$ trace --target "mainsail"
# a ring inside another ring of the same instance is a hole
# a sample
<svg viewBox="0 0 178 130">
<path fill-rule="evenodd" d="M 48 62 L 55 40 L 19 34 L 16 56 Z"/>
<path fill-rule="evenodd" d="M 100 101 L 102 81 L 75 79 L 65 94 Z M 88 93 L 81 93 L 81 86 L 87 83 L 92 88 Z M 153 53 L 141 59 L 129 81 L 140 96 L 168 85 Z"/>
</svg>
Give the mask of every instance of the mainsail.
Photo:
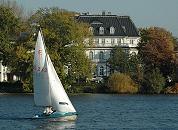
<svg viewBox="0 0 178 130">
<path fill-rule="evenodd" d="M 39 31 L 35 48 L 34 60 L 33 71 L 33 76 L 34 94 L 34 100 L 36 105 L 39 106 L 51 106 L 51 98 L 49 84 L 49 78 L 48 74 L 46 70 L 47 70 L 47 66 L 46 55 L 45 48 L 43 42 L 42 35 Z"/>
<path fill-rule="evenodd" d="M 34 96 L 35 104 L 38 106 L 52 106 L 56 111 L 63 112 L 76 112 L 75 109 L 72 104 L 66 93 L 60 80 L 55 70 L 50 58 L 48 54 L 46 53 L 43 39 L 41 34 L 39 30 L 36 46 L 35 49 L 34 68 L 34 80 Z"/>
</svg>

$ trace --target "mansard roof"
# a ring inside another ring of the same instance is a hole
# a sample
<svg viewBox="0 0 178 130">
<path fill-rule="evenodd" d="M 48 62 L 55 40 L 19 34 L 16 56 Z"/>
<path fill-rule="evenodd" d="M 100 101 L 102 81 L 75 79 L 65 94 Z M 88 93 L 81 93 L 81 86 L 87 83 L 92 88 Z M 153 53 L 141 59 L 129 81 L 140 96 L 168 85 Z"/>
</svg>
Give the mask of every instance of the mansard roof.
<svg viewBox="0 0 178 130">
<path fill-rule="evenodd" d="M 135 37 L 139 36 L 138 30 L 137 29 L 132 21 L 129 16 L 125 16 L 109 15 L 93 15 L 83 14 L 85 15 L 80 15 L 75 18 L 80 22 L 83 22 L 91 24 L 89 25 L 94 28 L 94 35 L 97 36 L 126 36 Z M 104 27 L 104 34 L 99 34 L 99 29 L 100 27 Z M 114 34 L 110 34 L 110 27 L 114 27 L 115 31 L 115 33 Z"/>
</svg>

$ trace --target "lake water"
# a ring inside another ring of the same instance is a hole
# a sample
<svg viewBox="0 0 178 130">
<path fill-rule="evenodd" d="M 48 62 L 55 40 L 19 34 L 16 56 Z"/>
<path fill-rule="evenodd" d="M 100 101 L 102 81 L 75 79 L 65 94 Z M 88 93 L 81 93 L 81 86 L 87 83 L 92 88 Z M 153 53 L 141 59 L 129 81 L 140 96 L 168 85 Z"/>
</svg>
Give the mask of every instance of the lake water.
<svg viewBox="0 0 178 130">
<path fill-rule="evenodd" d="M 64 129 L 71 130 L 92 130 L 90 129 L 98 130 L 102 130 L 133 129 L 137 129 L 141 130 L 146 129 L 156 129 L 167 130 L 171 129 L 175 130 L 178 129 L 178 95 L 121 95 L 99 94 L 84 94 L 69 96 L 79 115 L 77 120 L 72 122 L 50 122 L 46 120 L 38 120 L 24 119 L 32 117 L 35 114 L 42 112 L 42 109 L 34 106 L 32 94 L 0 94 L 0 130 L 37 130 L 60 130 Z"/>
</svg>

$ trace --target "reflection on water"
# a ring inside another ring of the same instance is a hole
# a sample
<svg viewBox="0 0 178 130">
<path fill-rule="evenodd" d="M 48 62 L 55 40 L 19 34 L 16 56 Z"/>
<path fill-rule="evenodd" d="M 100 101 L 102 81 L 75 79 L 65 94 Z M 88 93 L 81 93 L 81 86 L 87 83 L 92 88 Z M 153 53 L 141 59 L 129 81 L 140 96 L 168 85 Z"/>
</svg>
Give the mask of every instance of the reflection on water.
<svg viewBox="0 0 178 130">
<path fill-rule="evenodd" d="M 42 130 L 58 130 L 71 129 L 75 129 L 75 122 L 48 122 L 44 123 L 43 121 L 43 123 L 41 122 L 40 126 L 39 124 L 39 121 L 38 124 L 39 126 L 35 127 L 37 128 L 35 129 Z"/>
</svg>

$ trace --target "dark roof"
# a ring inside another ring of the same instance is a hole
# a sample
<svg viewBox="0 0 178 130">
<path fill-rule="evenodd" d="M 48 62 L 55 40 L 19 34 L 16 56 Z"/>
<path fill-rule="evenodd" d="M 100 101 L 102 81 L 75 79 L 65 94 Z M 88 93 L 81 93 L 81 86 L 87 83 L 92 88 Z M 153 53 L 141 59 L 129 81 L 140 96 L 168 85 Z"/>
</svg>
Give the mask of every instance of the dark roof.
<svg viewBox="0 0 178 130">
<path fill-rule="evenodd" d="M 125 16 L 109 15 L 89 15 L 85 14 L 87 15 L 80 15 L 75 18 L 80 22 L 89 23 L 92 28 L 93 26 L 94 30 L 94 35 L 97 36 L 131 36 L 136 37 L 134 36 L 139 36 L 138 30 L 137 29 L 132 21 L 129 16 Z M 100 27 L 104 27 L 104 35 L 99 34 L 99 29 Z M 110 34 L 110 27 L 114 27 L 115 28 L 115 32 L 114 34 Z"/>
</svg>

